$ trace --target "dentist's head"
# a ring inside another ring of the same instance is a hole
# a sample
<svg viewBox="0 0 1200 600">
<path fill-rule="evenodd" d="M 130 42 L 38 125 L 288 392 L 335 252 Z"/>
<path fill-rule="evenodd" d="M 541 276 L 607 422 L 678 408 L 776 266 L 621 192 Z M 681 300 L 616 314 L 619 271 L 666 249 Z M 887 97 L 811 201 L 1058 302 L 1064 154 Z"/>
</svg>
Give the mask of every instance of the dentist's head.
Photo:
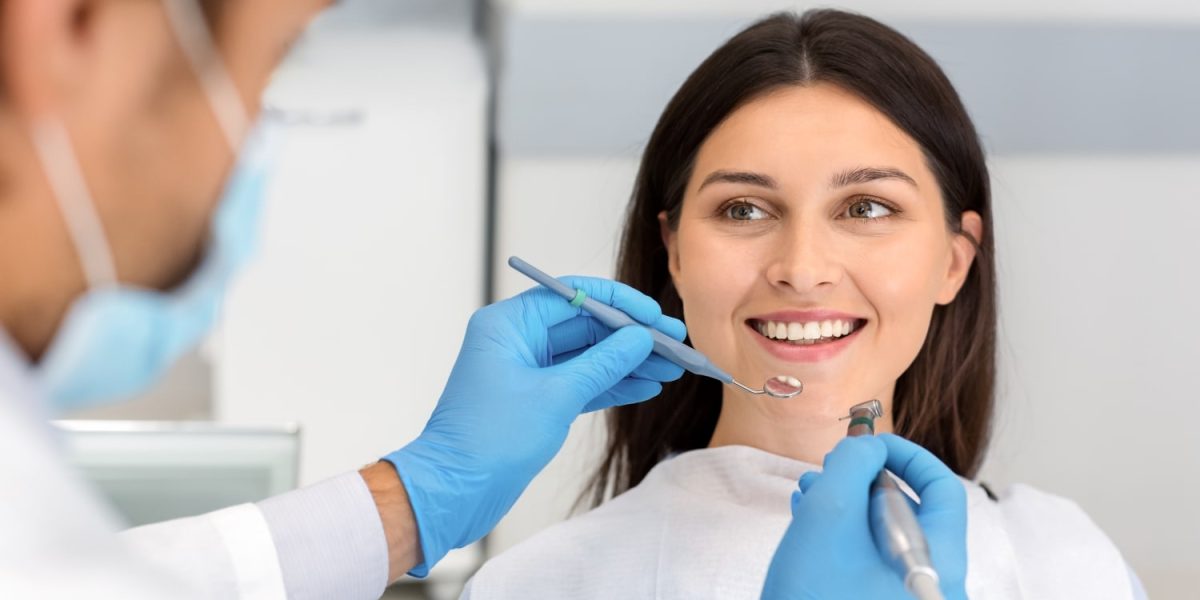
<svg viewBox="0 0 1200 600">
<path fill-rule="evenodd" d="M 288 47 L 327 0 L 0 0 L 0 326 L 31 360 L 52 398 L 61 406 L 77 406 L 133 394 L 148 385 L 210 327 L 226 282 L 247 254 L 264 182 L 263 136 L 252 133 L 261 94 Z"/>
</svg>

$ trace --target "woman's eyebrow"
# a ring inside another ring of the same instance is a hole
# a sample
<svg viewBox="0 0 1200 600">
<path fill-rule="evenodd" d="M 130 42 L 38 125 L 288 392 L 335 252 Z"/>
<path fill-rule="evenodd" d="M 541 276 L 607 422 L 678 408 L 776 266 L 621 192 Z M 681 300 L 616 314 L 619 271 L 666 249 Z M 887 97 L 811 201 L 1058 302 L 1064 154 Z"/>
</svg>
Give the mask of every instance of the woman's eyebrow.
<svg viewBox="0 0 1200 600">
<path fill-rule="evenodd" d="M 831 188 L 837 188 L 884 179 L 895 179 L 907 182 L 914 187 L 919 187 L 913 178 L 899 169 L 888 167 L 859 167 L 846 170 L 837 174 L 831 179 Z"/>
<path fill-rule="evenodd" d="M 777 189 L 777 185 L 774 179 L 767 175 L 759 173 L 744 171 L 717 170 L 711 173 L 707 176 L 699 187 L 698 191 L 711 184 L 721 182 L 747 184 L 770 189 Z"/>
</svg>

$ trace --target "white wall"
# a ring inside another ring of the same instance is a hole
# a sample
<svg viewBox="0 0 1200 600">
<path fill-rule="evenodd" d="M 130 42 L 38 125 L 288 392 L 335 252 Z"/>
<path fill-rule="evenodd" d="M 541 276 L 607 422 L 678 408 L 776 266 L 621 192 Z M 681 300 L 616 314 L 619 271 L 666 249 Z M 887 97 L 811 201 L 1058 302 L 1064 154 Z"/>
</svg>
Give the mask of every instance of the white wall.
<svg viewBox="0 0 1200 600">
<path fill-rule="evenodd" d="M 1152 598 L 1196 598 L 1200 532 L 1200 436 L 1189 435 L 1185 419 L 1198 408 L 1194 365 L 1200 357 L 1200 323 L 1189 317 L 1200 304 L 1200 283 L 1194 263 L 1200 252 L 1195 224 L 1200 220 L 1200 156 L 1064 157 L 999 157 L 992 161 L 999 265 L 1001 400 L 996 441 L 982 476 L 1000 482 L 1024 481 L 1076 500 L 1119 545 L 1144 581 Z"/>
<path fill-rule="evenodd" d="M 481 303 L 483 278 L 485 89 L 479 53 L 469 39 L 384 33 L 323 40 L 335 54 L 312 51 L 313 61 L 298 60 L 278 75 L 269 99 L 293 119 L 343 119 L 339 123 L 291 125 L 264 216 L 263 244 L 258 258 L 231 293 L 217 350 L 216 413 L 222 419 L 235 421 L 293 419 L 303 422 L 306 449 L 320 446 L 321 452 L 306 452 L 301 478 L 307 482 L 351 468 L 399 445 L 416 434 L 436 399 L 461 339 L 457 326 Z M 440 56 L 438 61 L 414 61 L 422 52 Z"/>
<path fill-rule="evenodd" d="M 291 122 L 265 211 L 262 245 L 257 259 L 229 294 L 222 327 L 212 344 L 214 371 L 214 416 L 218 421 L 243 424 L 298 422 L 301 427 L 301 484 L 306 484 L 363 466 L 415 439 L 433 409 L 458 350 L 467 318 L 483 302 L 487 118 L 487 83 L 482 50 L 467 23 L 442 25 L 368 22 L 319 27 L 291 57 L 272 83 L 267 102 Z M 465 575 L 478 556 L 443 562 L 434 574 L 451 569 Z"/>
</svg>

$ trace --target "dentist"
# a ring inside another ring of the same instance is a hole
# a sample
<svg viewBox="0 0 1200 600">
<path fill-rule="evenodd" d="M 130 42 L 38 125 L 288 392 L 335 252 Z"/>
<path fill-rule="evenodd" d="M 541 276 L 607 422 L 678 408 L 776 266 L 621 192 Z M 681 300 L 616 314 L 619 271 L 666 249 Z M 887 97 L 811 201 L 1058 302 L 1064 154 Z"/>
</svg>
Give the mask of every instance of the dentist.
<svg viewBox="0 0 1200 600">
<path fill-rule="evenodd" d="M 143 390 L 209 330 L 226 284 L 251 252 L 259 204 L 268 180 L 273 141 L 269 123 L 257 122 L 259 97 L 288 46 L 325 0 L 2 0 L 0 12 L 0 380 L 0 597 L 301 597 L 374 598 L 405 571 L 421 577 L 450 549 L 472 543 L 490 530 L 560 447 L 579 413 L 650 398 L 682 371 L 650 353 L 651 337 L 638 327 L 610 333 L 557 297 L 538 289 L 478 311 L 469 322 L 466 340 L 434 413 L 419 437 L 370 467 L 265 501 L 118 533 L 119 522 L 89 486 L 65 464 L 47 421 L 59 411 L 118 400 Z M 603 280 L 577 279 L 572 284 L 681 339 L 683 323 L 662 316 L 657 303 L 629 288 Z"/>
</svg>

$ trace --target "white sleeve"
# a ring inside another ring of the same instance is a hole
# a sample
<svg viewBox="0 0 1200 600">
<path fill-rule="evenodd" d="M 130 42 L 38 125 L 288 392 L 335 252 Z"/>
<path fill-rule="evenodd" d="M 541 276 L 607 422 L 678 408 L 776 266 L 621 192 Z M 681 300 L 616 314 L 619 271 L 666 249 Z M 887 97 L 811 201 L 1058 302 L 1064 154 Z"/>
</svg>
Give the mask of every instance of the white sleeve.
<svg viewBox="0 0 1200 600">
<path fill-rule="evenodd" d="M 243 504 L 200 516 L 178 519 L 131 529 L 120 534 L 127 546 L 144 561 L 186 583 L 202 597 L 210 598 L 277 599 L 286 597 L 283 579 L 270 530 L 260 510 L 254 504 Z"/>
<path fill-rule="evenodd" d="M 353 472 L 253 504 L 245 504 L 198 516 L 134 528 L 121 534 L 128 545 L 146 561 L 193 585 L 203 597 L 255 599 L 300 598 L 380 598 L 387 584 L 388 560 L 386 542 L 377 508 L 359 473 Z"/>
<path fill-rule="evenodd" d="M 350 472 L 314 485 L 264 500 L 259 504 L 274 541 L 288 598 L 378 599 L 383 593 L 387 584 L 389 562 L 386 538 L 378 510 L 365 482 L 357 472 Z"/>
</svg>

